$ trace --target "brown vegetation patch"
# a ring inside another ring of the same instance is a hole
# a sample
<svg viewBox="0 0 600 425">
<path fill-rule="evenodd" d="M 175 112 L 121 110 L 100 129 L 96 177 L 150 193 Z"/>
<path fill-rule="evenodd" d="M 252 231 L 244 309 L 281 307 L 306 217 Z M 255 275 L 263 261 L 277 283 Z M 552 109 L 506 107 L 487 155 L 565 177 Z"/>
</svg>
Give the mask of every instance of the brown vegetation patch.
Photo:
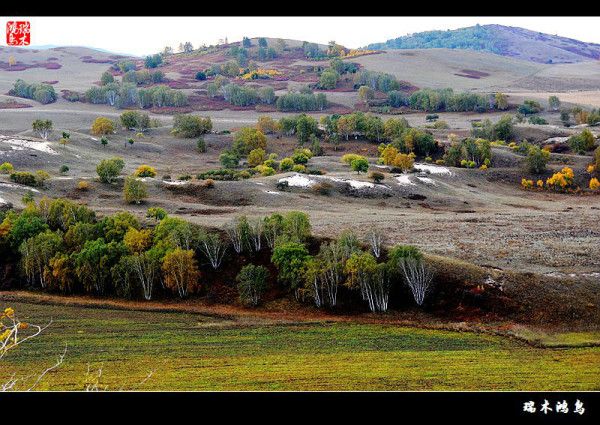
<svg viewBox="0 0 600 425">
<path fill-rule="evenodd" d="M 33 106 L 25 103 L 21 103 L 13 100 L 10 100 L 6 101 L 0 102 L 0 109 L 13 109 L 28 108 Z"/>
</svg>

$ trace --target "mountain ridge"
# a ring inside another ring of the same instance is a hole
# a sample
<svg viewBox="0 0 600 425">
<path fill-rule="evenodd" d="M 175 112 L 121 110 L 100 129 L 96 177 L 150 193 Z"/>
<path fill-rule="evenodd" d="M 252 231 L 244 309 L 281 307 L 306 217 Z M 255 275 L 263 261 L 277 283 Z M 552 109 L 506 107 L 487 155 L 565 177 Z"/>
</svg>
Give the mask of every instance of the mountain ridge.
<svg viewBox="0 0 600 425">
<path fill-rule="evenodd" d="M 600 44 L 585 42 L 565 37 L 538 32 L 518 27 L 514 27 L 495 24 L 488 24 L 449 30 L 436 30 L 410 34 L 378 43 L 369 44 L 366 48 L 377 50 L 394 50 L 440 48 L 461 49 L 485 51 L 503 56 L 512 57 L 539 63 L 572 63 L 600 59 Z"/>
</svg>

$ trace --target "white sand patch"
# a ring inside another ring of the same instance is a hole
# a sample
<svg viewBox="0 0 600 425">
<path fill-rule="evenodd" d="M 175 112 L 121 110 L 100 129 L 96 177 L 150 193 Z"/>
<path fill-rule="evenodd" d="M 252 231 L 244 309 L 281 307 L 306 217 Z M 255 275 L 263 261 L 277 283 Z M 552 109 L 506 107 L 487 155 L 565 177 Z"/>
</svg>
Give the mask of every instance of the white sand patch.
<svg viewBox="0 0 600 425">
<path fill-rule="evenodd" d="M 53 155 L 59 155 L 56 151 L 50 147 L 50 142 L 35 142 L 26 140 L 10 138 L 2 137 L 0 135 L 0 142 L 10 145 L 13 150 L 34 150 L 42 152 Z"/>
<path fill-rule="evenodd" d="M 431 185 L 436 185 L 436 182 L 430 178 L 426 177 L 423 177 L 417 176 L 417 180 L 418 179 L 422 182 Z"/>
<path fill-rule="evenodd" d="M 8 202 L 4 200 L 4 199 L 0 197 L 0 204 L 8 204 Z"/>
<path fill-rule="evenodd" d="M 165 180 L 161 181 L 165 184 L 170 185 L 179 186 L 188 184 L 188 182 L 186 181 L 163 181 Z"/>
<path fill-rule="evenodd" d="M 32 191 L 36 193 L 39 193 L 39 190 L 23 185 L 14 184 L 8 183 L 4 183 L 0 182 L 0 187 L 4 187 L 12 189 L 28 190 Z"/>
<path fill-rule="evenodd" d="M 409 174 L 403 174 L 395 177 L 398 182 L 398 184 L 405 186 L 408 185 L 416 186 L 416 184 L 415 183 L 411 181 L 410 176 Z"/>
<path fill-rule="evenodd" d="M 255 182 L 255 184 L 262 186 L 266 185 L 265 184 L 261 182 Z"/>
<path fill-rule="evenodd" d="M 71 180 L 75 179 L 73 177 L 63 176 L 62 177 L 58 177 L 52 178 L 55 180 Z"/>
<path fill-rule="evenodd" d="M 315 182 L 307 177 L 299 174 L 296 174 L 293 176 L 280 179 L 279 178 L 279 182 L 287 182 L 288 186 L 297 187 L 301 187 L 305 188 L 313 186 Z"/>
<path fill-rule="evenodd" d="M 416 163 L 414 165 L 415 169 L 422 172 L 425 172 L 436 175 L 449 175 L 449 176 L 453 175 L 449 168 L 442 166 L 428 164 Z"/>
<path fill-rule="evenodd" d="M 270 194 L 275 195 L 281 195 L 281 192 L 273 191 L 267 191 L 269 190 L 266 191 L 264 192 Z"/>
</svg>

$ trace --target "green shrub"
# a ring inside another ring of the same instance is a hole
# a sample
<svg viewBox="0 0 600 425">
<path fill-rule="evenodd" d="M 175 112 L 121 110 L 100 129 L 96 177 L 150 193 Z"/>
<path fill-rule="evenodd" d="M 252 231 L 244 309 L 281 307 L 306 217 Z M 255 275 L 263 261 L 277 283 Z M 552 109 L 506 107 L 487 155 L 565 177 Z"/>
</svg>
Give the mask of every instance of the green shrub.
<svg viewBox="0 0 600 425">
<path fill-rule="evenodd" d="M 12 164 L 8 162 L 5 162 L 0 165 L 0 174 L 10 174 L 14 172 L 14 168 Z"/>
<path fill-rule="evenodd" d="M 15 172 L 10 175 L 10 180 L 11 180 L 16 183 L 21 184 L 28 186 L 36 186 L 37 184 L 36 176 L 33 173 L 29 172 Z"/>
</svg>

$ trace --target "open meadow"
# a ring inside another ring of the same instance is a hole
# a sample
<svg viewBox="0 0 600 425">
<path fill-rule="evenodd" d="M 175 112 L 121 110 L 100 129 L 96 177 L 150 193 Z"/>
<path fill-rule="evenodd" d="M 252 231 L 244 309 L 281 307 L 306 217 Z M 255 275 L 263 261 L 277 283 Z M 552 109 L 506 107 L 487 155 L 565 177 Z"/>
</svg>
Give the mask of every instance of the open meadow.
<svg viewBox="0 0 600 425">
<path fill-rule="evenodd" d="M 82 390 L 90 382 L 112 390 L 363 390 L 546 390 L 600 390 L 597 378 L 600 371 L 600 347 L 580 348 L 534 348 L 522 342 L 489 335 L 374 324 L 304 321 L 278 323 L 257 318 L 252 321 L 182 313 L 165 313 L 23 303 L 14 303 L 15 310 L 25 313 L 23 319 L 35 323 L 53 322 L 45 334 L 20 350 L 6 357 L 0 375 L 0 382 L 14 373 L 25 376 L 48 367 L 67 345 L 64 364 L 41 381 L 38 390 Z"/>
</svg>

